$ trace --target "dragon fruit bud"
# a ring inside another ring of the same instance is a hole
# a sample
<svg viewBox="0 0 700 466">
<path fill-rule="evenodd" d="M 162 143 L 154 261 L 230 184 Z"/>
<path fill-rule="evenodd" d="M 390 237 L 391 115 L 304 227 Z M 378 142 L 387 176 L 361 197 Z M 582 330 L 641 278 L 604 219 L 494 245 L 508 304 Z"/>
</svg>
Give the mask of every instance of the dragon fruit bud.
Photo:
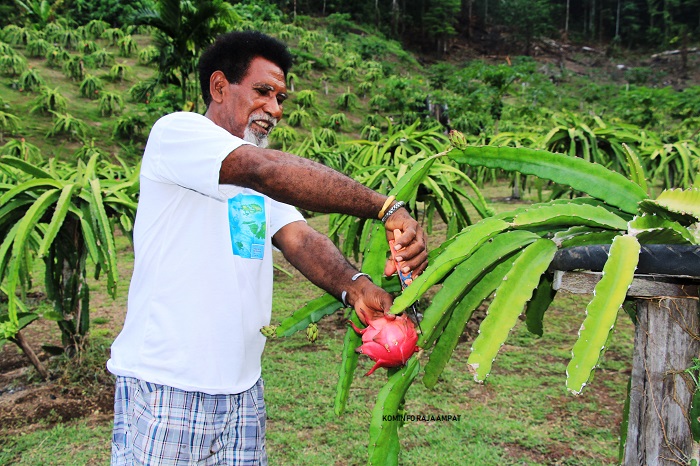
<svg viewBox="0 0 700 466">
<path fill-rule="evenodd" d="M 306 334 L 308 341 L 312 343 L 316 341 L 318 337 L 319 332 L 318 329 L 318 325 L 315 323 L 310 323 L 307 328 L 306 330 Z"/>
<path fill-rule="evenodd" d="M 448 137 L 451 144 L 454 147 L 461 150 L 465 149 L 468 145 L 467 141 L 464 135 L 460 132 L 456 130 L 450 130 Z"/>
<path fill-rule="evenodd" d="M 370 375 L 379 367 L 396 367 L 404 365 L 413 354 L 419 349 L 416 345 L 418 337 L 413 322 L 404 314 L 390 320 L 383 316 L 371 321 L 366 328 L 360 329 L 350 322 L 354 330 L 362 335 L 362 345 L 355 350 L 360 353 L 369 356 L 376 364 L 364 375 Z"/>
</svg>

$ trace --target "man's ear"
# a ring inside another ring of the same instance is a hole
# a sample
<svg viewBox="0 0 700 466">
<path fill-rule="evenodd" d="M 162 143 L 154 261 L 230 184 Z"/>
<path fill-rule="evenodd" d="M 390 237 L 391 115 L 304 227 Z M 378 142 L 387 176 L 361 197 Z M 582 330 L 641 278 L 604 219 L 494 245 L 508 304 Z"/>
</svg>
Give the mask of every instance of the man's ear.
<svg viewBox="0 0 700 466">
<path fill-rule="evenodd" d="M 210 81 L 210 92 L 212 100 L 220 104 L 223 99 L 223 94 L 224 90 L 229 84 L 223 72 L 218 70 L 211 74 Z"/>
</svg>

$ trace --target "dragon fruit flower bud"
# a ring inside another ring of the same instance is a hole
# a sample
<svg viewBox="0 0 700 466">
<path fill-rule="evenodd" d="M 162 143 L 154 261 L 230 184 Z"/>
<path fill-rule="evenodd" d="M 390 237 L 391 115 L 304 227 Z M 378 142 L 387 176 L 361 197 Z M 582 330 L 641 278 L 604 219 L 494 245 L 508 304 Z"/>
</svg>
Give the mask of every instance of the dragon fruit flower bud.
<svg viewBox="0 0 700 466">
<path fill-rule="evenodd" d="M 262 335 L 268 338 L 272 338 L 276 337 L 276 332 L 277 326 L 275 325 L 269 325 L 261 328 L 260 331 Z"/>
<path fill-rule="evenodd" d="M 307 328 L 306 330 L 306 334 L 308 341 L 312 343 L 316 341 L 318 337 L 319 332 L 318 331 L 318 325 L 315 323 L 310 323 Z"/>
<path fill-rule="evenodd" d="M 461 150 L 466 148 L 468 144 L 464 134 L 456 130 L 450 130 L 448 137 L 451 144 L 454 147 Z"/>
</svg>

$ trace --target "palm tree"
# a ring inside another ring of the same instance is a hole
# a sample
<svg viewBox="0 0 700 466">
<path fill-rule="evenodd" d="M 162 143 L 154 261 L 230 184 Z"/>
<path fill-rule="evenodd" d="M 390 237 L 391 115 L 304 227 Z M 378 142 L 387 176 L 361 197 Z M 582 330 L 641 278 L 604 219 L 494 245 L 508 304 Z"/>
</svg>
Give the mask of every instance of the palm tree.
<svg viewBox="0 0 700 466">
<path fill-rule="evenodd" d="M 15 3 L 28 15 L 39 30 L 43 29 L 46 25 L 54 20 L 57 9 L 63 1 L 59 0 L 52 2 L 44 0 L 29 0 L 23 1 L 19 0 L 15 0 Z"/>
<path fill-rule="evenodd" d="M 135 16 L 135 24 L 152 26 L 155 30 L 155 44 L 159 51 L 159 78 L 163 84 L 173 83 L 180 86 L 183 105 L 190 101 L 196 102 L 195 96 L 188 95 L 188 82 L 196 71 L 196 63 L 201 50 L 213 41 L 216 36 L 230 29 L 240 19 L 230 4 L 223 0 L 157 0 L 154 8 L 142 9 Z"/>
</svg>

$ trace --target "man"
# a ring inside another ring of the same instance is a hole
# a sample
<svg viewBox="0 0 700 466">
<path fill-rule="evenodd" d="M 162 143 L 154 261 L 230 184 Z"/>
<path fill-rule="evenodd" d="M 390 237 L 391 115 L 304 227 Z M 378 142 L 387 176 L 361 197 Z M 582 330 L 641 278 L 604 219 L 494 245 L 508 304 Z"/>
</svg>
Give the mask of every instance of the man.
<svg viewBox="0 0 700 466">
<path fill-rule="evenodd" d="M 367 218 L 384 217 L 388 238 L 394 239 L 394 230 L 401 231 L 397 241 L 402 270 L 418 274 L 428 266 L 424 232 L 400 204 L 322 165 L 286 153 L 265 149 L 268 134 L 282 116 L 282 106 L 287 97 L 286 76 L 292 58 L 283 43 L 259 33 L 248 32 L 224 34 L 202 54 L 199 65 L 200 82 L 207 110 L 205 115 L 181 112 L 165 116 L 154 125 L 143 156 L 140 197 L 134 232 L 135 262 L 124 328 L 113 344 L 108 369 L 117 375 L 111 464 L 192 464 L 213 465 L 266 464 L 264 403 L 260 361 L 265 341 L 259 330 L 270 322 L 272 295 L 272 246 L 281 250 L 287 260 L 314 283 L 354 308 L 363 322 L 389 311 L 393 298 L 350 265 L 328 238 L 311 229 L 292 205 L 317 212 L 336 212 Z"/>
</svg>

